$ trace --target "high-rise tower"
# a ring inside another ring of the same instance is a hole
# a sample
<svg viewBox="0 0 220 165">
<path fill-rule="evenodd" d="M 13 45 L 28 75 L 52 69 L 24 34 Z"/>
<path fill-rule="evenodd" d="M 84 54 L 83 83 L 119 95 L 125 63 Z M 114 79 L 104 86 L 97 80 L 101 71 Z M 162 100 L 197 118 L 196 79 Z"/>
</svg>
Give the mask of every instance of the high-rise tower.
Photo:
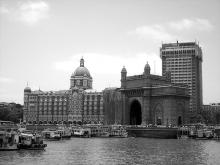
<svg viewBox="0 0 220 165">
<path fill-rule="evenodd" d="M 178 43 L 178 40 L 177 43 L 174 43 L 162 44 L 162 47 L 160 49 L 160 56 L 162 60 L 162 73 L 164 76 L 166 72 L 168 69 L 171 73 L 171 82 L 174 83 L 178 83 L 187 84 L 189 88 L 190 99 L 189 112 L 191 112 L 191 115 L 200 113 L 201 108 L 203 100 L 202 87 L 202 50 L 200 46 L 195 42 L 190 42 Z"/>
</svg>

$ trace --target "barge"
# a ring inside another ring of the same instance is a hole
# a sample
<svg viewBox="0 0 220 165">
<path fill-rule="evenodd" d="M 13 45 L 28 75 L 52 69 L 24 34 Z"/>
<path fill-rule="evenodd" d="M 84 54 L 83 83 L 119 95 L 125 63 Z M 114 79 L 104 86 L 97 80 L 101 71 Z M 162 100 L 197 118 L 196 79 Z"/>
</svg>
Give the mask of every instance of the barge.
<svg viewBox="0 0 220 165">
<path fill-rule="evenodd" d="M 140 137 L 153 138 L 170 139 L 177 139 L 178 129 L 177 127 L 150 127 L 134 126 L 130 126 L 132 127 L 127 127 L 126 130 L 128 132 L 128 136 L 135 137 Z"/>
</svg>

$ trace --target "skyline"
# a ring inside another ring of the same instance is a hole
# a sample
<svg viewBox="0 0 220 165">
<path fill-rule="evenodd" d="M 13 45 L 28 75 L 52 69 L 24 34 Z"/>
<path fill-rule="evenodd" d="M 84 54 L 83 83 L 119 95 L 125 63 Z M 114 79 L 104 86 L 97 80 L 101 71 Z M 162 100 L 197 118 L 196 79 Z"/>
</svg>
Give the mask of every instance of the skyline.
<svg viewBox="0 0 220 165">
<path fill-rule="evenodd" d="M 122 0 L 116 1 L 99 0 L 89 1 L 90 0 L 76 1 L 45 1 L 41 0 L 35 1 L 12 1 L 0 0 L 0 101 L 23 103 L 23 91 L 28 81 L 32 90 L 38 90 L 39 88 L 44 91 L 69 89 L 70 85 L 70 76 L 79 65 L 80 58 L 83 56 L 85 64 L 93 78 L 93 89 L 102 90 L 107 87 L 120 87 L 120 73 L 123 66 L 127 69 L 128 75 L 139 74 L 143 73 L 145 65 L 148 61 L 151 67 L 151 73 L 161 75 L 162 69 L 159 49 L 163 43 L 177 41 L 182 42 L 195 41 L 199 43 L 203 51 L 203 100 L 204 104 L 220 101 L 220 89 L 218 85 L 220 82 L 220 71 L 218 61 L 220 60 L 218 48 L 220 41 L 220 2 L 216 0 L 209 1 L 190 1 L 178 2 L 171 0 L 165 1 L 126 1 Z M 170 10 L 174 12 L 165 12 Z"/>
</svg>

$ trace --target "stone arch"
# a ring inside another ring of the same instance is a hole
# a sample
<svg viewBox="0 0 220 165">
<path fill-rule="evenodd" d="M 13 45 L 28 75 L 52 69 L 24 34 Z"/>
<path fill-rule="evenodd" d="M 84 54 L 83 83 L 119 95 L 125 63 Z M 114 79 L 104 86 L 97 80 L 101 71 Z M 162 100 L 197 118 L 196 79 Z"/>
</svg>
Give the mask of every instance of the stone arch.
<svg viewBox="0 0 220 165">
<path fill-rule="evenodd" d="M 176 125 L 179 126 L 183 125 L 184 121 L 184 105 L 181 103 L 177 103 L 176 116 Z"/>
<path fill-rule="evenodd" d="M 153 114 L 154 124 L 157 125 L 164 125 L 165 124 L 164 121 L 164 113 L 163 106 L 159 103 L 154 107 Z"/>
<path fill-rule="evenodd" d="M 135 99 L 131 102 L 130 107 L 130 125 L 141 125 L 142 121 L 142 111 L 140 101 L 139 101 L 136 99 Z"/>
</svg>

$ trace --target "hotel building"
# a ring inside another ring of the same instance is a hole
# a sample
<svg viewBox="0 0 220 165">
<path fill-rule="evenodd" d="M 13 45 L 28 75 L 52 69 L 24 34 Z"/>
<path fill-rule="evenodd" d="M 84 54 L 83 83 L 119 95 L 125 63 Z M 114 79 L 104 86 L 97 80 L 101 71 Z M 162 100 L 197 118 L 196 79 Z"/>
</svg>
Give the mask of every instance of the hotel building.
<svg viewBox="0 0 220 165">
<path fill-rule="evenodd" d="M 203 103 L 202 79 L 202 50 L 200 46 L 195 42 L 187 42 L 179 43 L 177 40 L 177 43 L 174 43 L 162 44 L 162 47 L 160 49 L 160 56 L 162 60 L 162 73 L 164 76 L 166 72 L 168 69 L 171 73 L 171 81 L 172 83 L 181 84 L 187 84 L 189 88 L 190 100 L 189 106 L 189 110 L 192 116 L 197 114 L 201 112 L 201 108 Z"/>
</svg>

